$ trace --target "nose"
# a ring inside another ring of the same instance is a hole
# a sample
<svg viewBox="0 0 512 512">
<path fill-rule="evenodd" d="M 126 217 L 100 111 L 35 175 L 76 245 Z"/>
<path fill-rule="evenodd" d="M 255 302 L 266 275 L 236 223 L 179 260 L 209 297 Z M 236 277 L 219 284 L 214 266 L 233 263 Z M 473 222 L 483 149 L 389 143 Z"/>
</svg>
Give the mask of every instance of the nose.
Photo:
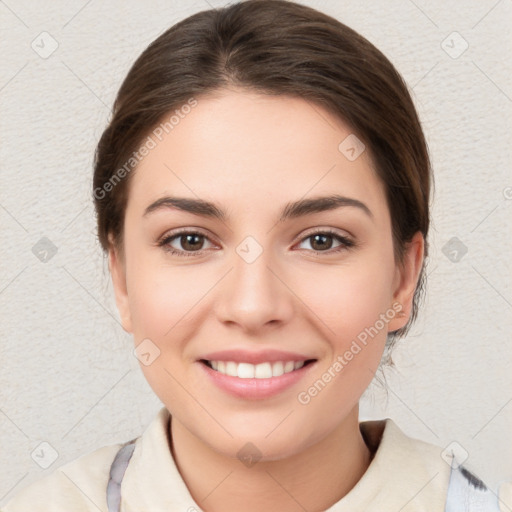
<svg viewBox="0 0 512 512">
<path fill-rule="evenodd" d="M 216 314 L 219 321 L 232 326 L 236 326 L 246 334 L 257 334 L 266 329 L 272 329 L 289 321 L 293 314 L 294 302 L 294 296 L 286 280 L 285 273 L 276 258 L 272 258 L 272 251 L 250 241 L 247 245 L 241 244 L 231 258 L 232 269 L 223 281 L 215 301 Z"/>
</svg>

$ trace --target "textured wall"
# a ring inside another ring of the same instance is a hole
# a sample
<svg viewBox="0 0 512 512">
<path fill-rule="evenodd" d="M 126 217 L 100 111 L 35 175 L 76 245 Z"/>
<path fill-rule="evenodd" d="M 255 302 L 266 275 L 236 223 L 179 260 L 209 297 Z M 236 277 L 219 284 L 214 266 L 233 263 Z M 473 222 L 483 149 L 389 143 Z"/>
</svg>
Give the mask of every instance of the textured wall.
<svg viewBox="0 0 512 512">
<path fill-rule="evenodd" d="M 155 36 L 188 14 L 226 3 L 222 1 L 52 1 L 8 0 L 0 3 L 0 35 L 2 42 L 0 89 L 1 186 L 0 191 L 1 252 L 0 265 L 1 340 L 0 345 L 0 502 L 54 468 L 102 445 L 126 440 L 139 434 L 161 405 L 143 378 L 132 352 L 131 339 L 120 328 L 106 268 L 96 239 L 91 194 L 93 148 L 106 123 L 114 96 L 131 63 Z M 396 371 L 387 371 L 388 398 L 376 382 L 362 400 L 361 420 L 391 416 L 406 433 L 445 447 L 455 439 L 470 454 L 467 463 L 491 486 L 512 477 L 512 356 L 511 223 L 512 193 L 510 128 L 512 101 L 510 57 L 512 0 L 480 0 L 449 2 L 443 0 L 343 1 L 303 1 L 325 11 L 362 33 L 388 55 L 410 85 L 422 119 L 432 153 L 436 180 L 427 300 L 414 330 L 395 350 Z M 46 471 L 30 457 L 35 448 L 41 463 L 55 461 Z"/>
</svg>

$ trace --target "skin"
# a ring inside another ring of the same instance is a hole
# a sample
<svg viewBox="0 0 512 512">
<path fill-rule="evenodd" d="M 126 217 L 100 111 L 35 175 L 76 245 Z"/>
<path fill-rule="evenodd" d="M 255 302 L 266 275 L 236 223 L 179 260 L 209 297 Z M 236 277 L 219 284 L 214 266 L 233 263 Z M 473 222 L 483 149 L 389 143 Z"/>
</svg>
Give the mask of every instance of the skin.
<svg viewBox="0 0 512 512">
<path fill-rule="evenodd" d="M 134 336 L 135 346 L 148 337 L 161 351 L 152 364 L 140 366 L 152 388 L 171 413 L 172 452 L 181 475 L 199 506 L 208 512 L 325 510 L 347 494 L 367 470 L 371 456 L 358 428 L 358 401 L 371 381 L 383 353 L 387 332 L 406 325 L 423 258 L 423 237 L 418 232 L 407 247 L 402 266 L 394 258 L 390 220 L 383 185 L 374 171 L 368 150 L 351 162 L 337 148 L 351 132 L 350 127 L 321 107 L 299 98 L 260 95 L 235 88 L 197 99 L 199 104 L 145 157 L 131 177 L 124 227 L 123 251 L 109 250 L 109 263 L 123 328 Z M 318 360 L 303 380 L 276 396 L 263 400 L 246 400 L 229 395 L 207 381 L 196 360 L 202 353 L 230 348 L 255 349 L 275 348 L 305 354 Z M 395 317 L 306 405 L 299 403 L 296 396 L 314 383 L 365 328 L 373 325 L 395 300 L 404 306 L 405 317 Z M 282 208 L 287 202 L 335 193 L 359 200 L 370 209 L 372 217 L 353 205 L 278 222 Z M 212 200 L 227 212 L 228 220 L 221 221 L 166 207 L 144 216 L 149 204 L 166 195 Z M 174 256 L 157 244 L 160 239 L 179 228 L 199 229 L 206 237 L 195 240 L 198 256 L 182 236 L 167 244 L 192 256 Z M 261 245 L 263 253 L 249 265 L 235 250 L 248 235 Z M 329 227 L 357 244 L 333 253 L 341 244 L 335 237 L 316 243 L 310 236 Z M 263 458 L 250 468 L 242 464 L 236 454 L 248 441 L 255 445 Z"/>
</svg>

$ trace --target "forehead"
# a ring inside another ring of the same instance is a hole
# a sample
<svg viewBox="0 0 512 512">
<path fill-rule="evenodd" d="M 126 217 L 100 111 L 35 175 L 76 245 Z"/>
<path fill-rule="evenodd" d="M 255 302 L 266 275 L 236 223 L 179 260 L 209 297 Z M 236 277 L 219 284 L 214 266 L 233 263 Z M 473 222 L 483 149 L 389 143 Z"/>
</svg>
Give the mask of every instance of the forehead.
<svg viewBox="0 0 512 512">
<path fill-rule="evenodd" d="M 195 106 L 176 113 L 170 123 L 174 111 L 163 117 L 162 123 L 149 134 L 152 148 L 138 166 L 131 180 L 128 204 L 136 205 L 140 210 L 164 194 L 188 196 L 209 197 L 232 204 L 235 200 L 247 208 L 258 209 L 276 207 L 291 199 L 297 200 L 306 196 L 334 192 L 372 203 L 377 210 L 385 208 L 383 187 L 374 170 L 369 151 L 365 150 L 358 156 L 363 147 L 349 126 L 321 106 L 301 98 L 286 96 L 273 96 L 238 90 L 230 90 L 197 98 Z"/>
</svg>

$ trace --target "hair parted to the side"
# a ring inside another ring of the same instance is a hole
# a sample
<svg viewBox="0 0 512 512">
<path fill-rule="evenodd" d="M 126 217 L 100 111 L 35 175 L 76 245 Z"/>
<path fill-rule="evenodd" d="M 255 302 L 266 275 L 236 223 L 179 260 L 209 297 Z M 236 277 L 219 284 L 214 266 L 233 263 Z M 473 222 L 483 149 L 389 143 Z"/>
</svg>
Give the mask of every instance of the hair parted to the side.
<svg viewBox="0 0 512 512">
<path fill-rule="evenodd" d="M 111 238 L 119 251 L 123 253 L 123 225 L 131 175 L 136 171 L 136 162 L 131 156 L 163 117 L 194 99 L 231 87 L 267 94 L 299 97 L 323 107 L 348 124 L 370 152 L 377 174 L 384 184 L 391 217 L 395 256 L 400 263 L 406 246 L 418 230 L 425 238 L 424 257 L 428 255 L 429 205 L 432 175 L 427 146 L 417 113 L 405 83 L 388 59 L 364 37 L 335 19 L 312 8 L 285 0 L 247 0 L 226 7 L 199 12 L 177 23 L 153 41 L 134 63 L 120 88 L 114 104 L 112 117 L 99 142 L 96 150 L 93 186 L 99 239 L 104 251 L 108 250 Z M 405 335 L 417 316 L 419 302 L 424 290 L 425 262 L 415 292 L 410 319 L 405 327 L 387 335 L 386 354 L 390 352 L 397 338 Z M 122 179 L 112 180 L 122 174 L 116 172 L 123 168 Z"/>
</svg>

